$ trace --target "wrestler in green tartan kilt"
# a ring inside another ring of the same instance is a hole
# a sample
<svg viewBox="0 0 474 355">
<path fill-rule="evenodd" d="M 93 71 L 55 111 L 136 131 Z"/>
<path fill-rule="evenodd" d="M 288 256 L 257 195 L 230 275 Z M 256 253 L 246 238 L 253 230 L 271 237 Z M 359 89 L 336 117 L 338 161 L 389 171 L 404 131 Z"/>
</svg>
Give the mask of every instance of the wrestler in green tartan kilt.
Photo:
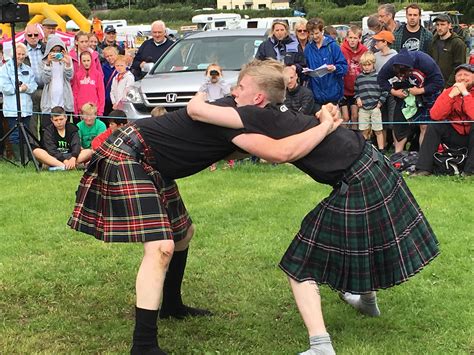
<svg viewBox="0 0 474 355">
<path fill-rule="evenodd" d="M 361 157 L 346 173 L 342 184 L 336 188 L 304 218 L 299 231 L 280 262 L 280 266 L 289 276 L 298 281 L 313 280 L 339 291 L 360 294 L 390 287 L 402 283 L 419 271 L 439 254 L 437 239 L 421 210 L 402 177 L 380 153 L 367 144 Z"/>
</svg>

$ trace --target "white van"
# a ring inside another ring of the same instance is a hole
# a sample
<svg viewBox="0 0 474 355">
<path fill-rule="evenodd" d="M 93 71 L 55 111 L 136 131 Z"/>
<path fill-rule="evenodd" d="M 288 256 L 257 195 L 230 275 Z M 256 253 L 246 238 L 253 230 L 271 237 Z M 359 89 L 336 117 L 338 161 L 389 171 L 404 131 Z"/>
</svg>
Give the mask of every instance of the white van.
<svg viewBox="0 0 474 355">
<path fill-rule="evenodd" d="M 260 28 L 269 29 L 272 25 L 275 20 L 285 20 L 288 24 L 290 29 L 293 33 L 296 22 L 301 18 L 299 17 L 268 17 L 264 18 L 253 18 L 245 19 L 241 20 L 241 28 Z"/>
<path fill-rule="evenodd" d="M 206 14 L 196 15 L 192 17 L 192 23 L 196 24 L 198 30 L 214 30 L 231 29 L 235 29 L 240 28 L 241 17 L 239 14 L 225 13 L 218 14 Z"/>
</svg>

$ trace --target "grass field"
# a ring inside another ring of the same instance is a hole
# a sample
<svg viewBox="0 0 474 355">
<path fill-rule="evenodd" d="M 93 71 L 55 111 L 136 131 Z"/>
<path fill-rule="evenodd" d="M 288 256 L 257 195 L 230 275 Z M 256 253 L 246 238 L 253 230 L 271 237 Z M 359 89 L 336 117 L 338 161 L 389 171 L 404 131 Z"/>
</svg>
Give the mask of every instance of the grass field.
<svg viewBox="0 0 474 355">
<path fill-rule="evenodd" d="M 319 185 L 291 166 L 243 165 L 231 170 L 206 171 L 179 181 L 180 189 L 197 229 L 190 251 L 184 285 L 184 300 L 191 305 L 208 307 L 216 314 L 212 318 L 181 321 L 159 321 L 160 345 L 173 354 L 294 354 L 307 349 L 307 335 L 294 303 L 285 276 L 276 266 L 305 214 L 331 190 L 327 186 Z M 135 277 L 142 253 L 141 245 L 105 244 L 90 237 L 70 230 L 66 225 L 81 172 L 35 172 L 32 167 L 18 168 L 0 161 L 0 354 L 124 354 L 128 353 L 133 326 L 134 289 Z M 474 352 L 472 295 L 473 291 L 474 180 L 454 177 L 422 177 L 406 179 L 428 218 L 440 241 L 441 255 L 420 273 L 405 284 L 379 293 L 380 319 L 367 319 L 345 305 L 329 287 L 322 287 L 323 309 L 327 326 L 338 354 L 469 354 Z"/>
</svg>

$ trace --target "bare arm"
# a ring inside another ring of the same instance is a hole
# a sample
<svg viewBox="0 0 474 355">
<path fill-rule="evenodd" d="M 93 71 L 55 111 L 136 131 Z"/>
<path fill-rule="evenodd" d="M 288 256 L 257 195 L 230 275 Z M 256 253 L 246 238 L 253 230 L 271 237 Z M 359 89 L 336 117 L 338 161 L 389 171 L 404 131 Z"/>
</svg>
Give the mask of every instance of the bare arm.
<svg viewBox="0 0 474 355">
<path fill-rule="evenodd" d="M 277 140 L 260 134 L 242 134 L 235 137 L 232 141 L 237 146 L 251 154 L 258 156 L 268 161 L 277 163 L 290 162 L 297 160 L 305 156 L 311 151 L 329 134 L 333 131 L 341 124 L 342 120 L 333 116 L 327 108 L 323 107 L 319 114 L 321 122 L 318 126 L 298 134 Z"/>
<path fill-rule="evenodd" d="M 190 101 L 187 106 L 187 112 L 193 120 L 212 124 L 224 127 L 237 129 L 240 128 L 245 128 L 238 113 L 234 108 L 228 107 L 224 107 L 208 104 L 206 101 L 206 93 L 198 92 Z"/>
</svg>

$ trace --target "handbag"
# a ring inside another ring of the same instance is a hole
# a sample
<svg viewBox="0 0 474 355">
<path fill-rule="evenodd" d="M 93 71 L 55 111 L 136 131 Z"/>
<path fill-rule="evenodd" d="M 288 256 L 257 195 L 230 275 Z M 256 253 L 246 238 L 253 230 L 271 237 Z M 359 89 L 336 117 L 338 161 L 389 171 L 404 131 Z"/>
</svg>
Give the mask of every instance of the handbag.
<svg viewBox="0 0 474 355">
<path fill-rule="evenodd" d="M 442 144 L 442 149 L 433 154 L 434 160 L 433 173 L 440 175 L 458 175 L 463 169 L 468 154 L 468 150 L 466 147 L 456 148 L 449 148 L 446 144 Z"/>
</svg>

